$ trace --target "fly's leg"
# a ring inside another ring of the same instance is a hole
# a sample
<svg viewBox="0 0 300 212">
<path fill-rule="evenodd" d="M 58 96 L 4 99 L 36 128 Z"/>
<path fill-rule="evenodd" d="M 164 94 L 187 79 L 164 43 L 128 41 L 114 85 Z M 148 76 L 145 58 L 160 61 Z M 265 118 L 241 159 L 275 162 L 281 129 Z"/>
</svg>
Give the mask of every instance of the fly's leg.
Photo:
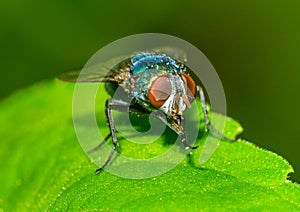
<svg viewBox="0 0 300 212">
<path fill-rule="evenodd" d="M 165 116 L 158 112 L 154 112 L 154 116 L 167 126 L 172 130 L 179 136 L 181 136 L 182 140 L 182 143 L 185 149 L 196 149 L 199 147 L 197 146 L 192 146 L 187 143 L 187 139 L 185 130 L 183 131 L 179 131 L 172 126 L 167 120 L 165 117 Z M 183 124 L 183 128 L 185 129 L 185 122 L 186 121 L 182 120 Z"/>
<path fill-rule="evenodd" d="M 141 111 L 135 108 L 130 107 L 130 104 L 121 100 L 111 99 L 111 104 L 112 102 L 111 109 L 113 110 L 117 110 L 121 112 L 133 112 L 137 113 L 141 112 Z M 96 151 L 101 148 L 104 144 L 112 135 L 111 131 L 104 139 L 101 143 L 86 153 L 90 154 Z"/>
<path fill-rule="evenodd" d="M 101 143 L 97 146 L 88 152 L 93 152 L 100 148 L 108 139 L 108 138 L 112 137 L 113 142 L 113 146 L 109 155 L 106 161 L 100 168 L 95 171 L 96 173 L 97 174 L 104 170 L 111 160 L 117 147 L 118 147 L 118 142 L 117 140 L 115 127 L 112 115 L 112 110 L 117 110 L 123 112 L 137 112 L 135 113 L 142 112 L 136 108 L 132 107 L 131 107 L 130 103 L 117 99 L 108 99 L 106 102 L 106 114 L 109 125 L 111 131 Z"/>
<path fill-rule="evenodd" d="M 200 86 L 197 86 L 197 91 L 199 92 L 202 108 L 204 115 L 205 120 L 205 124 L 207 127 L 208 128 L 219 137 L 228 141 L 234 142 L 237 140 L 233 139 L 232 139 L 224 135 L 220 132 L 214 127 L 211 124 L 208 116 L 208 112 L 207 110 L 205 98 L 203 90 Z"/>
<path fill-rule="evenodd" d="M 108 138 L 112 137 L 113 141 L 113 146 L 109 155 L 109 156 L 104 164 L 100 168 L 96 170 L 96 174 L 100 173 L 108 165 L 111 160 L 118 145 L 114 123 L 112 116 L 112 110 L 117 110 L 122 112 L 126 112 L 145 113 L 135 107 L 132 107 L 129 103 L 122 100 L 116 99 L 108 99 L 106 102 L 106 114 L 110 128 L 111 132 L 98 146 L 88 152 L 93 152 L 100 148 L 108 139 Z M 180 131 L 173 127 L 162 114 L 158 112 L 154 112 L 154 116 L 167 126 L 182 138 L 182 143 L 186 150 L 187 149 L 195 149 L 199 147 L 197 146 L 192 146 L 187 143 L 186 132 L 184 131 Z M 185 129 L 185 124 L 183 128 Z"/>
<path fill-rule="evenodd" d="M 115 127 L 112 115 L 112 109 L 116 109 L 113 107 L 121 106 L 119 107 L 123 107 L 125 106 L 121 104 L 121 101 L 112 99 L 108 99 L 106 102 L 106 114 L 108 122 L 110 129 L 113 142 L 113 146 L 109 155 L 106 161 L 100 168 L 95 171 L 97 175 L 99 173 L 108 165 L 112 158 L 116 149 L 118 146 L 118 140 L 117 140 Z"/>
<path fill-rule="evenodd" d="M 104 144 L 112 135 L 113 134 L 109 133 L 100 144 L 95 147 L 87 152 L 89 154 L 90 154 L 96 151 L 101 148 Z"/>
<path fill-rule="evenodd" d="M 187 149 L 196 149 L 200 146 L 192 146 L 187 143 L 187 138 L 185 130 L 186 128 L 186 123 L 184 118 L 183 120 L 181 120 L 184 131 L 183 132 L 182 139 L 182 143 L 186 150 Z"/>
</svg>

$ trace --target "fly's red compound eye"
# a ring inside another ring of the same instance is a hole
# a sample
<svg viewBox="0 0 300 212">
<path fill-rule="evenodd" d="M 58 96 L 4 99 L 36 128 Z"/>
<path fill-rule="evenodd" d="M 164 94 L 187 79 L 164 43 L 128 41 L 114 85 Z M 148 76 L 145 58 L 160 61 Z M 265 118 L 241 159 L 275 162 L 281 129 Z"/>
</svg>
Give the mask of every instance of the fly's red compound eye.
<svg viewBox="0 0 300 212">
<path fill-rule="evenodd" d="M 161 107 L 165 102 L 168 98 L 170 96 L 172 87 L 170 82 L 167 76 L 159 76 L 161 77 L 157 77 L 152 83 L 148 90 L 148 97 L 152 105 L 156 107 Z"/>
<path fill-rule="evenodd" d="M 196 85 L 194 81 L 190 76 L 186 74 L 182 74 L 182 77 L 186 86 L 186 92 L 188 96 L 190 102 L 192 102 L 194 99 L 196 92 Z"/>
</svg>

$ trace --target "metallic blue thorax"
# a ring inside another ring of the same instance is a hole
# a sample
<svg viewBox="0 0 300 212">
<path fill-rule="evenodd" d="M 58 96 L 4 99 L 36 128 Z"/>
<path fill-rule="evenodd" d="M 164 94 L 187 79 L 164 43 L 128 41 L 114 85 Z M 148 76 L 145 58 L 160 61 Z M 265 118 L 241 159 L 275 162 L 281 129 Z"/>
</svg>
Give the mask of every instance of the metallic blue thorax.
<svg viewBox="0 0 300 212">
<path fill-rule="evenodd" d="M 186 71 L 185 70 L 184 65 L 177 62 L 170 57 L 163 54 L 149 53 L 141 53 L 131 58 L 131 68 L 134 80 L 135 81 L 133 90 L 133 94 L 136 100 L 141 104 L 145 104 L 149 105 L 148 92 L 149 87 L 156 78 L 163 75 L 170 74 L 180 74 Z"/>
</svg>

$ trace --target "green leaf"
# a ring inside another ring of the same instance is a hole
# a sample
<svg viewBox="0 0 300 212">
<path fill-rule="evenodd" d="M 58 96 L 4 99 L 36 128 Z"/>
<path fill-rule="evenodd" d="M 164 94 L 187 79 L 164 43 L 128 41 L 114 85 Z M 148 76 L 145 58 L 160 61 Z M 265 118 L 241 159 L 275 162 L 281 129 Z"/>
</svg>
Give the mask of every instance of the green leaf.
<svg viewBox="0 0 300 212">
<path fill-rule="evenodd" d="M 96 167 L 85 154 L 77 141 L 73 126 L 72 115 L 72 96 L 74 85 L 56 80 L 37 84 L 15 94 L 0 103 L 0 109 L 0 155 L 1 172 L 0 179 L 0 211 L 4 211 L 79 210 L 89 211 L 94 210 L 114 211 L 121 210 L 139 211 L 184 210 L 190 211 L 207 210 L 271 210 L 300 211 L 300 187 L 287 180 L 287 175 L 293 171 L 291 166 L 281 157 L 273 153 L 256 147 L 252 144 L 244 140 L 234 143 L 222 141 L 210 160 L 203 164 L 198 161 L 202 148 L 195 150 L 181 163 L 169 172 L 154 178 L 136 180 L 132 179 L 126 179 L 112 175 L 105 171 L 98 175 L 94 174 Z M 132 144 L 121 138 L 122 154 L 129 156 L 134 154 L 138 158 L 149 158 L 161 153 L 169 148 L 167 136 L 163 136 L 154 143 L 145 146 Z M 241 132 L 241 126 L 234 120 L 227 118 L 225 131 L 228 136 L 235 136 Z M 108 128 L 105 122 L 104 105 L 98 104 L 97 109 L 98 124 L 104 133 L 108 133 Z M 197 143 L 203 146 L 204 139 L 199 137 Z M 223 116 L 214 114 L 214 118 L 217 122 Z M 171 131 L 166 131 L 170 136 L 174 136 Z"/>
</svg>

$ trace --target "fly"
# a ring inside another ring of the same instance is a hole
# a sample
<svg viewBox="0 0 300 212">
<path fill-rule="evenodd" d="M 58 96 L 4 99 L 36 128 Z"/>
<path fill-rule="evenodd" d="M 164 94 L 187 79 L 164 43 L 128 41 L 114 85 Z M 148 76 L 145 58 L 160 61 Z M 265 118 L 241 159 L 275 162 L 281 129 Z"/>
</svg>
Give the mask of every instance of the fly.
<svg viewBox="0 0 300 212">
<path fill-rule="evenodd" d="M 112 136 L 113 146 L 106 162 L 95 172 L 98 173 L 105 169 L 111 160 L 118 145 L 114 121 L 112 115 L 112 110 L 125 111 L 139 113 L 149 113 L 157 111 L 163 112 L 166 116 L 162 116 L 161 113 L 154 113 L 156 118 L 158 119 L 180 136 L 183 145 L 185 149 L 195 149 L 199 146 L 192 146 L 187 143 L 183 115 L 184 111 L 191 107 L 191 104 L 197 96 L 200 98 L 202 108 L 204 115 L 206 127 L 216 134 L 220 138 L 230 141 L 236 141 L 225 136 L 211 125 L 208 115 L 207 107 L 203 90 L 193 79 L 189 74 L 189 70 L 184 63 L 186 59 L 184 53 L 170 49 L 165 53 L 158 51 L 150 51 L 138 53 L 132 56 L 127 58 L 110 69 L 107 74 L 102 74 L 101 70 L 108 70 L 105 67 L 92 69 L 92 71 L 86 73 L 80 74 L 80 71 L 71 72 L 67 72 L 60 75 L 59 79 L 70 82 L 105 82 L 106 89 L 112 98 L 106 100 L 106 114 L 108 123 L 110 128 L 110 132 L 106 137 L 103 142 L 91 151 L 98 149 L 105 142 Z M 113 95 L 117 88 L 120 88 L 133 100 L 129 102 L 121 98 L 114 98 Z"/>
</svg>

